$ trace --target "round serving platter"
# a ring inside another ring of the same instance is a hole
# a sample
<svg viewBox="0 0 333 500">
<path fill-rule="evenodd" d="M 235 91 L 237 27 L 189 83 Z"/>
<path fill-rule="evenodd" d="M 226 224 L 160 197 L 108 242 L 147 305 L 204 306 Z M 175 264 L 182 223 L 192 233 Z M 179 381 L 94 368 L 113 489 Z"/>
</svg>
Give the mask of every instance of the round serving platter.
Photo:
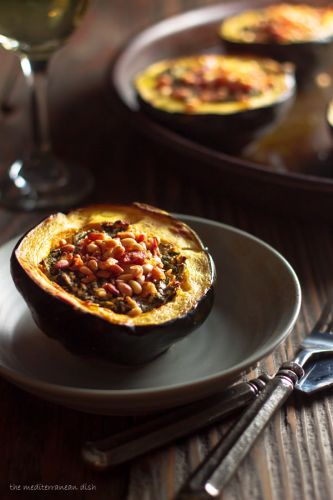
<svg viewBox="0 0 333 500">
<path fill-rule="evenodd" d="M 209 186 L 247 201 L 284 212 L 307 216 L 316 215 L 331 219 L 333 214 L 333 141 L 325 117 L 327 104 L 333 93 L 333 65 L 314 77 L 310 83 L 299 89 L 293 104 L 285 118 L 257 141 L 238 154 L 231 155 L 196 142 L 174 132 L 140 111 L 133 83 L 136 74 L 154 62 L 162 59 L 207 52 L 223 52 L 222 44 L 218 41 L 217 28 L 224 18 L 236 12 L 265 5 L 272 2 L 254 0 L 249 3 L 244 1 L 230 2 L 186 12 L 158 23 L 135 36 L 120 51 L 113 61 L 110 74 L 112 104 L 131 124 L 151 141 L 175 156 L 177 168 L 181 168 Z"/>
</svg>

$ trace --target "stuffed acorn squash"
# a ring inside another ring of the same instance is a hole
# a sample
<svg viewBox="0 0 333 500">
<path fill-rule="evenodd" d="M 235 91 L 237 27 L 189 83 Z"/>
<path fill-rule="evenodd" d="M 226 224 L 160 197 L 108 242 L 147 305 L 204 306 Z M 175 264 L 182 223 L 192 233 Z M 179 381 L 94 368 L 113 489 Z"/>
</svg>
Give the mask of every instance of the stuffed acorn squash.
<svg viewBox="0 0 333 500">
<path fill-rule="evenodd" d="M 134 204 L 130 206 L 101 205 L 76 210 L 66 215 L 59 213 L 50 216 L 26 234 L 13 252 L 11 262 L 11 271 L 16 286 L 26 301 L 38 326 L 48 335 L 60 341 L 74 353 L 102 357 L 117 362 L 133 364 L 144 362 L 153 358 L 200 325 L 206 318 L 212 306 L 215 275 L 212 259 L 193 230 L 167 213 L 146 205 Z"/>
<path fill-rule="evenodd" d="M 333 7 L 319 7 L 302 4 L 293 4 L 283 3 L 268 6 L 260 9 L 241 12 L 224 20 L 219 29 L 219 34 L 227 51 L 231 53 L 237 53 L 258 54 L 262 56 L 271 57 L 280 61 L 291 61 L 296 67 L 296 75 L 299 83 L 304 83 L 314 70 L 325 69 L 333 54 Z"/>
<path fill-rule="evenodd" d="M 288 106 L 294 93 L 295 83 L 292 66 L 278 63 L 270 59 L 228 56 L 209 54 L 162 61 L 153 64 L 136 77 L 135 86 L 142 109 L 164 124 L 188 137 L 227 151 L 235 151 L 253 139 L 277 118 Z"/>
</svg>

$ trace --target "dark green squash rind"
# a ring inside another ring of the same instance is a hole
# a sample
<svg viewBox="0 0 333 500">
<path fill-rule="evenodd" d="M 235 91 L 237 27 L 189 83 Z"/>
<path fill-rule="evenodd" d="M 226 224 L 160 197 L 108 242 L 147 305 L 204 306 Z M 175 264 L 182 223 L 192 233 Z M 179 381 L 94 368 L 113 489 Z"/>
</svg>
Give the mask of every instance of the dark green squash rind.
<svg viewBox="0 0 333 500">
<path fill-rule="evenodd" d="M 204 322 L 211 310 L 214 299 L 214 286 L 216 279 L 216 272 L 214 263 L 208 252 L 211 275 L 211 286 L 194 307 L 183 316 L 157 325 L 141 325 L 133 326 L 113 324 L 89 312 L 84 312 L 71 306 L 63 300 L 49 294 L 29 277 L 18 260 L 15 252 L 23 239 L 25 234 L 17 244 L 12 252 L 10 264 L 11 274 L 16 287 L 25 300 L 37 325 L 46 335 L 59 341 L 70 351 L 76 355 L 101 358 L 117 363 L 133 365 L 150 361 L 165 351 L 177 341 L 183 338 L 196 329 Z"/>
<path fill-rule="evenodd" d="M 291 106 L 293 101 L 293 94 L 289 95 L 286 99 L 261 108 L 251 109 L 236 113 L 227 115 L 217 114 L 198 114 L 172 113 L 156 108 L 142 98 L 138 93 L 137 97 L 141 110 L 160 123 L 192 140 L 197 141 L 205 145 L 219 149 L 231 154 L 237 152 L 251 142 L 255 140 L 278 122 L 281 117 L 286 113 Z"/>
</svg>

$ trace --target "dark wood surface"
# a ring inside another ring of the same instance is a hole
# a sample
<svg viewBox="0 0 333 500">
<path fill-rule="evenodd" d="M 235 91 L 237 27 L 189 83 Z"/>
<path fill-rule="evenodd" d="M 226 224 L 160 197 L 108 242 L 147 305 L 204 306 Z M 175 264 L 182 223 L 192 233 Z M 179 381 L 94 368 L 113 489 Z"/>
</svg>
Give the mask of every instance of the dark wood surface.
<svg viewBox="0 0 333 500">
<path fill-rule="evenodd" d="M 96 180 L 96 189 L 87 202 L 127 202 L 138 200 L 154 204 L 168 210 L 197 215 L 224 222 L 246 230 L 270 243 L 288 259 L 299 276 L 303 292 L 303 303 L 296 327 L 286 342 L 260 364 L 256 373 L 262 370 L 273 373 L 282 361 L 291 357 L 301 339 L 313 324 L 333 284 L 333 267 L 332 226 L 319 218 L 294 217 L 272 212 L 269 205 L 259 208 L 203 187 L 189 175 L 179 173 L 179 163 L 187 160 L 152 145 L 115 114 L 108 97 L 108 71 L 115 49 L 131 34 L 166 16 L 198 6 L 213 4 L 208 0 L 197 1 L 177 0 L 105 0 L 96 2 L 80 29 L 65 47 L 54 56 L 50 66 L 50 100 L 53 139 L 56 151 L 62 157 L 85 165 L 93 170 Z M 1 398 L 0 431 L 1 439 L 0 498 L 5 500 L 16 498 L 68 498 L 108 500 L 171 500 L 190 472 L 226 429 L 227 424 L 220 425 L 105 473 L 92 472 L 81 462 L 79 450 L 84 440 L 98 438 L 132 426 L 138 419 L 134 417 L 108 417 L 85 414 L 45 402 L 18 389 L 1 378 L 0 383 Z M 332 498 L 333 470 L 333 398 L 329 390 L 310 398 L 298 394 L 278 413 L 226 489 L 222 497 L 227 500 L 326 500 Z M 11 110 L 0 115 L 0 144 L 1 160 L 9 158 L 29 141 L 26 112 L 27 92 L 20 74 L 9 98 Z M 0 207 L 1 243 L 25 231 L 46 214 L 11 212 Z M 78 492 L 60 493 L 35 490 L 29 494 L 12 488 L 29 485 L 52 485 L 57 484 L 76 485 Z M 0 52 L 0 90 L 15 60 L 12 55 Z"/>
</svg>

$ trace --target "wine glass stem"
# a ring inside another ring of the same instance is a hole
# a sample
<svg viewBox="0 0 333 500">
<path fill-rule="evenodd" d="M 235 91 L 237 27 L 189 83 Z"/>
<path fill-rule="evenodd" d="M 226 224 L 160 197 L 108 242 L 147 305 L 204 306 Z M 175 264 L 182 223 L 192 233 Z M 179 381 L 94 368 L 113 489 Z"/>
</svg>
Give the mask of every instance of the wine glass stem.
<svg viewBox="0 0 333 500">
<path fill-rule="evenodd" d="M 33 154 L 37 155 L 42 155 L 50 152 L 51 148 L 49 129 L 48 102 L 47 95 L 47 74 L 48 60 L 37 60 L 29 59 L 26 55 L 22 55 L 20 59 L 22 70 L 30 90 L 31 102 L 33 150 Z"/>
</svg>

